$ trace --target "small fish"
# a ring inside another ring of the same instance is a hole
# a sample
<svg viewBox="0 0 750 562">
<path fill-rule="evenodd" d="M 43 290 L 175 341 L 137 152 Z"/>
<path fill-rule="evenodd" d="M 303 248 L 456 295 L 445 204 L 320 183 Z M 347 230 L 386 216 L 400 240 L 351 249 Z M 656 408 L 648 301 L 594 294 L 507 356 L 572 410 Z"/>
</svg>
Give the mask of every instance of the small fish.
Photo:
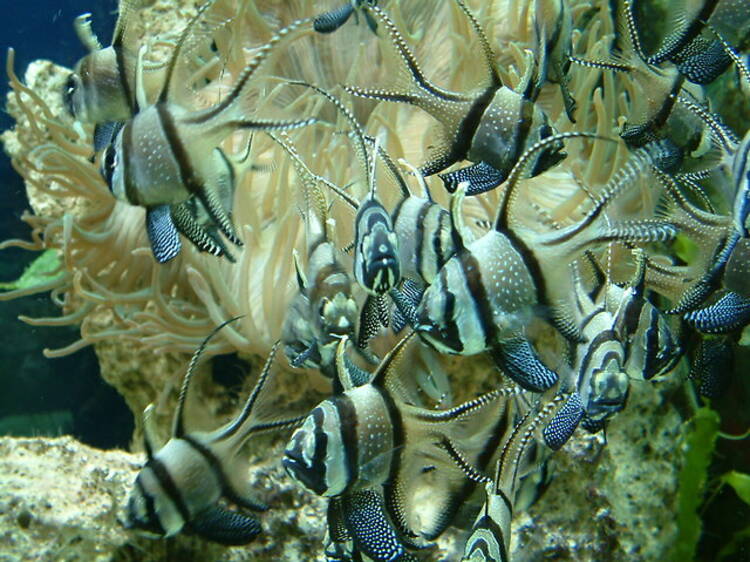
<svg viewBox="0 0 750 562">
<path fill-rule="evenodd" d="M 584 426 L 587 430 L 595 432 L 603 428 L 607 420 L 624 408 L 629 393 L 630 383 L 628 375 L 625 371 L 626 355 L 626 343 L 621 335 L 616 329 L 616 311 L 609 309 L 607 299 L 592 300 L 583 286 L 576 263 L 571 266 L 574 280 L 574 311 L 582 341 L 575 346 L 573 368 L 576 388 L 581 399 Z"/>
<path fill-rule="evenodd" d="M 356 213 L 354 243 L 354 278 L 368 294 L 361 313 L 358 346 L 365 349 L 368 340 L 376 334 L 381 325 L 387 327 L 388 320 L 386 295 L 401 279 L 399 243 L 389 214 L 378 197 L 375 176 L 377 155 L 381 152 L 379 141 L 375 141 L 372 151 L 372 157 L 368 157 L 367 144 L 364 132 L 352 113 L 341 101 L 326 90 L 314 85 L 301 82 L 289 82 L 312 89 L 327 98 L 349 122 L 355 150 L 368 183 L 368 195 L 359 203 L 346 192 L 323 178 L 319 179 L 347 203 Z"/>
<path fill-rule="evenodd" d="M 285 352 L 292 366 L 318 368 L 325 375 L 331 378 L 335 377 L 335 351 L 341 337 L 354 337 L 358 313 L 358 307 L 353 297 L 351 279 L 339 258 L 339 251 L 335 244 L 335 222 L 328 217 L 328 204 L 322 189 L 320 177 L 311 172 L 301 158 L 288 137 L 271 133 L 271 137 L 285 150 L 291 159 L 300 182 L 306 206 L 302 211 L 305 222 L 307 243 L 307 266 L 305 270 L 300 263 L 298 253 L 294 250 L 294 261 L 298 286 L 298 292 L 293 299 L 281 329 Z"/>
<path fill-rule="evenodd" d="M 173 245 L 176 227 L 166 206 L 178 205 L 196 196 L 212 220 L 227 239 L 237 245 L 242 245 L 227 209 L 223 206 L 217 193 L 217 182 L 225 167 L 225 162 L 218 158 L 215 150 L 226 137 L 238 129 L 274 130 L 295 128 L 311 124 L 315 119 L 285 121 L 248 117 L 252 110 L 248 105 L 250 85 L 257 70 L 279 43 L 304 31 L 310 20 L 299 20 L 278 31 L 267 44 L 258 49 L 254 58 L 240 73 L 230 91 L 220 102 L 203 110 L 189 111 L 171 99 L 178 86 L 174 84 L 175 66 L 180 57 L 182 41 L 174 49 L 163 88 L 157 102 L 143 108 L 119 130 L 113 143 L 105 149 L 102 172 L 115 197 L 130 204 L 145 207 L 147 226 L 155 256 L 163 261 L 176 255 Z M 210 4 L 198 12 L 181 36 L 181 40 L 190 34 L 193 26 L 198 24 Z"/>
<path fill-rule="evenodd" d="M 535 14 L 538 21 L 543 22 L 536 24 L 541 27 L 539 33 L 543 40 L 546 53 L 546 64 L 540 64 L 541 70 L 546 72 L 543 78 L 553 83 L 559 84 L 567 117 L 571 122 L 575 124 L 575 111 L 577 105 L 569 90 L 567 73 L 571 64 L 573 22 L 571 9 L 567 0 L 536 0 L 535 7 Z M 549 10 L 553 10 L 553 13 L 545 13 Z"/>
<path fill-rule="evenodd" d="M 91 14 L 87 13 L 77 17 L 74 24 L 77 35 L 89 53 L 77 62 L 72 73 L 68 78 L 63 92 L 64 104 L 72 116 L 85 123 L 102 124 L 128 120 L 132 115 L 135 105 L 137 42 L 132 23 L 133 13 L 144 4 L 144 0 L 119 0 L 118 16 L 110 47 L 103 47 L 91 28 Z"/>
<path fill-rule="evenodd" d="M 253 498 L 248 487 L 248 458 L 240 451 L 251 437 L 274 430 L 292 429 L 304 418 L 293 418 L 270 421 L 259 420 L 256 415 L 263 399 L 261 395 L 268 378 L 279 342 L 274 345 L 254 387 L 240 413 L 234 420 L 211 432 L 187 431 L 185 420 L 185 404 L 196 365 L 210 340 L 218 331 L 235 318 L 222 323 L 207 336 L 192 357 L 183 382 L 175 414 L 172 435 L 168 442 L 161 447 L 157 447 L 152 426 L 153 405 L 149 405 L 144 412 L 144 430 L 147 461 L 138 474 L 128 502 L 126 527 L 168 538 L 182 532 L 198 535 L 208 540 L 228 545 L 241 545 L 251 541 L 261 532 L 261 526 L 255 517 L 240 511 L 229 510 L 221 505 L 220 501 L 223 497 L 244 509 L 263 511 L 268 507 Z"/>
<path fill-rule="evenodd" d="M 530 409 L 521 419 L 502 439 L 499 447 L 501 454 L 495 466 L 494 477 L 488 477 L 469 462 L 457 443 L 446 439 L 441 444 L 455 463 L 472 481 L 485 484 L 486 499 L 473 525 L 470 535 L 466 541 L 462 560 L 472 562 L 510 562 L 511 524 L 521 478 L 538 467 L 528 452 L 540 441 L 537 434 L 541 427 L 550 427 L 560 415 L 564 415 L 573 395 L 559 394 L 547 401 L 541 400 L 535 411 Z"/>
<path fill-rule="evenodd" d="M 643 149 L 631 155 L 631 160 L 604 190 L 592 209 L 579 222 L 551 233 L 540 234 L 519 228 L 512 220 L 510 210 L 524 166 L 547 144 L 574 137 L 592 137 L 587 133 L 563 133 L 541 141 L 526 151 L 511 173 L 499 203 L 493 227 L 487 234 L 470 243 L 465 243 L 460 207 L 464 192 L 461 188 L 452 196 L 451 217 L 456 254 L 444 264 L 434 283 L 427 288 L 416 311 L 407 312 L 404 316 L 417 318 L 415 328 L 423 339 L 441 353 L 471 355 L 490 350 L 499 366 L 523 388 L 539 391 L 552 385 L 557 377 L 541 363 L 523 335 L 525 325 L 540 305 L 551 310 L 567 296 L 565 283 L 551 284 L 560 260 L 574 260 L 588 248 L 616 240 L 624 242 L 646 242 L 671 239 L 678 233 L 672 224 L 664 221 L 603 221 L 603 212 L 612 200 L 632 185 L 633 178 L 649 166 L 653 158 Z"/>
<path fill-rule="evenodd" d="M 445 439 L 473 445 L 466 457 L 482 469 L 489 460 L 514 413 L 511 401 L 517 390 L 497 390 L 447 410 L 427 409 L 413 405 L 416 401 L 402 383 L 403 369 L 417 341 L 410 332 L 389 352 L 368 381 L 356 387 L 343 359 L 347 341 L 342 340 L 337 351 L 337 373 L 343 392 L 321 402 L 292 436 L 284 453 L 283 465 L 291 477 L 300 485 L 318 495 L 330 498 L 329 509 L 332 538 L 352 541 L 355 550 L 375 560 L 414 560 L 407 548 L 435 538 L 447 527 L 463 501 L 474 488 L 435 444 Z M 427 477 L 442 484 L 436 489 L 431 489 L 431 499 L 437 507 L 429 518 L 418 515 L 419 507 L 413 496 Z"/>
<path fill-rule="evenodd" d="M 406 103 L 417 106 L 435 118 L 441 125 L 440 138 L 434 140 L 434 156 L 419 168 L 423 175 L 429 176 L 442 171 L 460 160 L 467 159 L 475 164 L 440 175 L 449 191 L 454 192 L 460 182 L 468 182 L 467 195 L 475 195 L 495 188 L 503 182 L 519 157 L 529 147 L 541 140 L 552 136 L 555 132 L 543 110 L 534 102 L 540 90 L 545 72 L 536 58 L 530 63 L 521 85 L 515 90 L 503 85 L 495 61 L 493 52 L 479 23 L 462 0 L 455 0 L 479 38 L 483 63 L 487 68 L 487 75 L 478 89 L 468 93 L 453 92 L 436 86 L 424 76 L 416 59 L 403 36 L 389 16 L 378 7 L 370 8 L 376 19 L 385 26 L 389 40 L 388 45 L 401 63 L 410 81 L 406 84 L 396 84 L 394 88 L 365 89 L 353 86 L 345 86 L 346 90 L 359 97 Z M 531 175 L 539 174 L 564 158 L 561 143 L 545 144 L 545 151 L 534 152 L 534 160 L 527 169 Z M 539 53 L 545 53 L 544 39 L 540 37 Z"/>
<path fill-rule="evenodd" d="M 627 119 L 620 135 L 631 147 L 640 147 L 658 137 L 658 131 L 664 126 L 671 114 L 686 77 L 673 66 L 663 68 L 651 63 L 643 53 L 630 0 L 612 0 L 612 10 L 615 14 L 616 28 L 615 42 L 612 49 L 612 58 L 608 61 L 583 60 L 576 57 L 571 57 L 572 61 L 587 67 L 598 68 L 627 73 L 642 94 L 634 97 Z"/>
</svg>

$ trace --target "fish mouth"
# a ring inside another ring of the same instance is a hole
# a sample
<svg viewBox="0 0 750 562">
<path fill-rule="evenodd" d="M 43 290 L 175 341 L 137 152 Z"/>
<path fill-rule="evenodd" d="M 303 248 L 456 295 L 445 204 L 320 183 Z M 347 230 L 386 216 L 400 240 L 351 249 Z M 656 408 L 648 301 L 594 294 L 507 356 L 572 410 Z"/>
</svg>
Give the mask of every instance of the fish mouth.
<svg viewBox="0 0 750 562">
<path fill-rule="evenodd" d="M 297 455 L 292 451 L 285 451 L 282 461 L 282 466 L 290 477 L 307 489 L 318 495 L 324 495 L 326 488 L 323 479 L 317 474 L 310 470 L 309 466 Z"/>
</svg>

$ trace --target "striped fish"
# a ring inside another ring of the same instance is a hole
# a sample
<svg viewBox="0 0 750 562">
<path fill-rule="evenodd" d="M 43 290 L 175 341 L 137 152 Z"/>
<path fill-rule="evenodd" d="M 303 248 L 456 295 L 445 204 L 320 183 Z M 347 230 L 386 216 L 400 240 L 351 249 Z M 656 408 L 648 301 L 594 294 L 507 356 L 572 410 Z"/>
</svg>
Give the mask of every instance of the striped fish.
<svg viewBox="0 0 750 562">
<path fill-rule="evenodd" d="M 614 329 L 625 346 L 626 357 L 624 367 L 629 376 L 648 380 L 668 373 L 674 369 L 684 352 L 667 316 L 649 301 L 646 295 L 645 278 L 648 262 L 646 254 L 641 250 L 634 250 L 636 269 L 633 277 L 628 286 L 622 287 L 613 283 L 605 283 L 605 293 L 601 296 L 614 313 Z"/>
<path fill-rule="evenodd" d="M 616 328 L 615 312 L 609 308 L 606 299 L 592 300 L 583 286 L 576 264 L 572 264 L 574 293 L 574 314 L 579 327 L 582 341 L 576 346 L 574 368 L 575 385 L 581 399 L 584 416 L 583 424 L 586 429 L 593 432 L 603 428 L 608 419 L 624 408 L 629 393 L 630 383 L 628 375 L 625 371 L 626 354 L 625 344 Z"/>
<path fill-rule="evenodd" d="M 109 122 L 124 121 L 130 118 L 135 107 L 135 78 L 136 74 L 137 42 L 132 24 L 133 12 L 144 4 L 144 0 L 119 0 L 118 16 L 110 47 L 103 47 L 91 28 L 91 14 L 84 14 L 76 18 L 74 25 L 77 35 L 89 53 L 77 62 L 65 85 L 63 93 L 65 106 L 76 119 L 85 123 L 102 124 Z"/>
<path fill-rule="evenodd" d="M 642 94 L 634 96 L 627 118 L 620 135 L 631 147 L 640 147 L 656 138 L 664 137 L 658 132 L 663 128 L 671 114 L 681 89 L 685 81 L 685 77 L 675 66 L 659 67 L 649 62 L 643 52 L 630 0 L 610 0 L 611 12 L 615 14 L 616 28 L 615 42 L 612 49 L 612 56 L 609 61 L 587 60 L 571 57 L 571 61 L 586 67 L 606 69 L 616 72 L 625 72 Z"/>
<path fill-rule="evenodd" d="M 126 527 L 168 538 L 184 531 L 199 535 L 208 540 L 229 545 L 247 544 L 262 530 L 256 517 L 237 511 L 228 510 L 219 504 L 220 498 L 225 498 L 243 508 L 257 511 L 268 508 L 253 498 L 248 487 L 247 477 L 249 469 L 247 455 L 239 453 L 251 437 L 273 430 L 290 429 L 299 424 L 302 418 L 293 418 L 274 421 L 261 421 L 254 415 L 263 399 L 261 394 L 269 376 L 278 342 L 274 346 L 240 414 L 234 420 L 211 432 L 188 432 L 185 421 L 185 403 L 194 371 L 202 353 L 213 335 L 233 319 L 225 322 L 212 331 L 193 355 L 184 378 L 175 414 L 172 435 L 167 443 L 157 449 L 152 426 L 153 404 L 144 411 L 144 428 L 147 462 L 138 474 L 127 505 Z"/>
<path fill-rule="evenodd" d="M 521 419 L 503 438 L 500 445 L 501 452 L 492 478 L 485 476 L 470 463 L 455 442 L 446 440 L 441 443 L 456 464 L 472 480 L 485 485 L 486 500 L 473 525 L 471 534 L 466 542 L 462 560 L 473 562 L 508 562 L 510 558 L 511 525 L 518 486 L 521 478 L 536 468 L 528 451 L 538 442 L 537 435 L 540 428 L 549 424 L 565 410 L 569 403 L 572 395 L 558 394 L 546 403 L 542 401 L 536 412 L 529 410 Z"/>
<path fill-rule="evenodd" d="M 411 77 L 410 83 L 395 85 L 393 89 L 367 89 L 354 86 L 345 86 L 346 90 L 357 96 L 388 101 L 409 103 L 418 107 L 434 117 L 442 126 L 440 137 L 431 141 L 436 148 L 430 160 L 420 167 L 425 176 L 436 174 L 465 158 L 475 164 L 440 176 L 450 192 L 454 191 L 460 182 L 469 182 L 467 194 L 472 195 L 489 191 L 502 183 L 522 153 L 542 139 L 552 136 L 555 132 L 543 110 L 535 102 L 545 73 L 537 59 L 531 65 L 522 83 L 516 91 L 502 84 L 493 51 L 479 23 L 462 0 L 455 0 L 479 38 L 487 73 L 482 83 L 475 91 L 463 93 L 446 90 L 432 83 L 424 76 L 414 55 L 403 36 L 389 16 L 379 7 L 368 8 L 378 22 L 384 25 L 389 38 L 388 46 L 403 65 L 406 75 Z M 536 152 L 527 170 L 534 176 L 562 160 L 561 143 L 548 143 L 543 151 Z M 544 58 L 544 40 L 540 36 L 539 56 Z"/>
<path fill-rule="evenodd" d="M 553 83 L 559 84 L 562 97 L 567 116 L 570 121 L 575 123 L 575 117 L 576 103 L 569 91 L 567 73 L 570 66 L 570 58 L 572 50 L 572 35 L 573 25 L 572 12 L 568 0 L 536 0 L 535 7 L 535 15 L 541 28 L 540 35 L 544 42 L 545 53 L 548 61 L 546 65 L 541 64 L 541 72 L 547 71 L 544 78 Z"/>
<path fill-rule="evenodd" d="M 363 130 L 353 114 L 341 101 L 326 90 L 311 84 L 295 81 L 290 84 L 301 85 L 314 90 L 328 99 L 346 119 L 351 127 L 351 134 L 356 154 L 368 183 L 368 193 L 363 201 L 358 202 L 345 191 L 322 177 L 318 179 L 347 203 L 355 212 L 354 262 L 353 267 L 355 280 L 369 294 L 362 309 L 358 346 L 362 348 L 366 347 L 368 340 L 376 334 L 381 325 L 387 326 L 388 322 L 386 294 L 398 283 L 401 277 L 401 267 L 399 257 L 399 243 L 389 214 L 378 197 L 375 176 L 377 154 L 381 153 L 379 142 L 375 140 L 372 152 L 372 157 L 368 157 L 366 138 Z"/>
<path fill-rule="evenodd" d="M 298 287 L 298 292 L 293 299 L 282 326 L 282 337 L 285 353 L 292 366 L 318 368 L 324 375 L 333 378 L 335 374 L 335 351 L 341 337 L 354 337 L 358 312 L 358 307 L 353 297 L 350 276 L 339 260 L 339 251 L 335 244 L 335 221 L 328 218 L 328 204 L 320 184 L 321 178 L 312 173 L 302 160 L 288 137 L 271 133 L 272 137 L 290 156 L 302 188 L 305 204 L 303 211 L 306 229 L 307 247 L 307 265 L 304 269 L 299 261 L 298 252 L 294 250 L 294 258 Z"/>
<path fill-rule="evenodd" d="M 588 248 L 612 241 L 647 242 L 672 239 L 676 234 L 676 227 L 665 221 L 606 221 L 602 213 L 614 198 L 633 184 L 633 178 L 649 166 L 652 159 L 646 150 L 637 151 L 610 184 L 606 186 L 594 206 L 582 220 L 568 227 L 546 234 L 527 231 L 513 225 L 510 210 L 522 169 L 535 151 L 566 138 L 592 136 L 585 133 L 564 133 L 542 141 L 527 151 L 514 168 L 500 202 L 493 229 L 480 238 L 468 244 L 464 242 L 460 207 L 463 195 L 461 188 L 454 194 L 451 209 L 452 230 L 457 252 L 443 267 L 434 283 L 428 287 L 415 313 L 417 320 L 415 328 L 425 340 L 439 352 L 466 355 L 492 350 L 500 367 L 526 389 L 539 391 L 552 385 L 557 377 L 543 366 L 523 338 L 524 327 L 539 306 L 551 308 L 567 299 L 569 284 L 564 282 L 547 283 L 552 279 L 559 279 L 559 264 L 571 263 Z"/>
<path fill-rule="evenodd" d="M 94 150 L 98 153 L 108 145 L 116 134 L 119 124 L 129 119 L 158 95 L 164 79 L 164 64 L 148 65 L 144 61 L 147 44 L 141 40 L 141 26 L 136 25 L 137 12 L 153 2 L 147 0 L 119 0 L 118 17 L 110 47 L 103 47 L 91 28 L 90 14 L 84 14 L 75 19 L 74 27 L 80 40 L 89 51 L 75 66 L 65 85 L 63 92 L 64 105 L 75 119 L 81 122 L 94 124 Z M 205 58 L 199 49 L 205 46 L 207 35 L 228 23 L 228 19 L 206 18 L 205 13 L 216 0 L 208 0 L 200 9 L 203 19 L 201 31 L 183 39 L 181 67 L 189 74 L 207 76 L 218 63 L 212 51 Z"/>
<path fill-rule="evenodd" d="M 344 358 L 345 340 L 338 347 L 337 372 L 343 391 L 316 406 L 290 440 L 285 450 L 283 465 L 292 478 L 303 487 L 318 495 L 330 498 L 329 516 L 335 520 L 330 534 L 353 542 L 354 549 L 375 560 L 411 559 L 406 548 L 424 546 L 424 540 L 432 540 L 445 529 L 473 487 L 435 444 L 446 438 L 474 445 L 467 453 L 470 462 L 482 467 L 489 461 L 508 422 L 510 398 L 516 394 L 516 390 L 497 390 L 448 410 L 433 410 L 415 406 L 417 397 L 410 397 L 401 379 L 416 342 L 413 331 L 401 340 L 382 361 L 369 381 L 355 387 L 356 373 L 348 369 Z M 422 514 L 414 498 L 423 485 L 430 485 L 432 505 Z"/>
<path fill-rule="evenodd" d="M 114 141 L 105 151 L 103 162 L 103 175 L 117 198 L 130 204 L 145 207 L 148 232 L 154 253 L 161 262 L 175 257 L 176 230 L 169 214 L 163 206 L 178 205 L 192 197 L 198 197 L 207 212 L 224 236 L 234 244 L 241 245 L 228 212 L 222 205 L 216 192 L 215 179 L 220 172 L 214 150 L 230 134 L 238 129 L 287 129 L 308 125 L 313 119 L 290 121 L 249 118 L 252 108 L 248 107 L 252 80 L 259 67 L 283 40 L 297 35 L 309 26 L 309 20 L 299 20 L 278 31 L 267 44 L 257 50 L 255 57 L 240 73 L 228 94 L 214 106 L 198 111 L 187 110 L 171 99 L 179 86 L 175 85 L 176 67 L 186 40 L 191 36 L 192 28 L 200 23 L 210 3 L 196 15 L 181 36 L 167 67 L 165 83 L 156 102 L 142 109 L 120 129 Z"/>
</svg>

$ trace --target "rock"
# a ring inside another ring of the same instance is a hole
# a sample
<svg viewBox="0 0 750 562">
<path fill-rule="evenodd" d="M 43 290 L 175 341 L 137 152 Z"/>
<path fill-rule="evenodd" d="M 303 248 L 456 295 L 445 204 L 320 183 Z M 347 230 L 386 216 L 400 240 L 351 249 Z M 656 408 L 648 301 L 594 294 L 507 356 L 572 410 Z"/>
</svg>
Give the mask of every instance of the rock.
<svg viewBox="0 0 750 562">
<path fill-rule="evenodd" d="M 260 516 L 265 532 L 253 543 L 244 547 L 221 547 L 193 537 L 181 536 L 165 540 L 147 539 L 125 529 L 120 522 L 123 517 L 122 508 L 144 456 L 117 450 L 101 451 L 81 444 L 70 437 L 50 438 L 4 438 L 0 441 L 0 560 L 34 560 L 82 561 L 137 560 L 143 562 L 178 560 L 224 561 L 275 560 L 312 560 L 319 552 L 324 531 L 325 513 L 323 501 L 304 494 L 287 478 L 278 462 L 279 454 L 271 455 L 272 462 L 258 464 L 251 478 L 265 489 L 259 495 L 273 507 Z"/>
</svg>

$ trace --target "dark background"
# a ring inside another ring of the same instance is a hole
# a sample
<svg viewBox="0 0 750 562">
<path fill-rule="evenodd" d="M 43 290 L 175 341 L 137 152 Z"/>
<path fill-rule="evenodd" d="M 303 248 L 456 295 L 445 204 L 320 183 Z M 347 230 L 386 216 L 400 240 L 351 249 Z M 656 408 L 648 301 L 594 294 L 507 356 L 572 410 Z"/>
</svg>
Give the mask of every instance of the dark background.
<svg viewBox="0 0 750 562">
<path fill-rule="evenodd" d="M 0 302 L 0 324 L 3 336 L 0 342 L 0 432 L 26 435 L 71 433 L 85 442 L 101 447 L 126 447 L 133 427 L 132 417 L 120 396 L 101 379 L 93 349 L 89 348 L 62 359 L 45 359 L 41 353 L 44 347 L 56 348 L 74 341 L 78 336 L 78 328 L 32 328 L 16 320 L 19 313 L 31 316 L 56 316 L 60 314 L 46 293 L 7 302 Z M 86 51 L 76 36 L 72 23 L 79 14 L 89 12 L 93 14 L 93 27 L 103 45 L 109 42 L 115 22 L 117 0 L 3 0 L 0 20 L 0 53 L 3 58 L 2 72 L 4 77 L 4 58 L 10 46 L 16 50 L 16 72 L 22 79 L 26 67 L 32 60 L 44 58 L 71 68 Z M 11 238 L 29 239 L 29 227 L 18 219 L 28 206 L 22 180 L 11 167 L 8 156 L 2 151 L 0 158 L 0 240 Z M 38 254 L 15 249 L 0 251 L 0 281 L 15 280 Z M 8 89 L 7 78 L 0 81 L 3 110 L 0 114 L 0 131 L 12 127 L 14 123 L 4 108 Z"/>
</svg>

